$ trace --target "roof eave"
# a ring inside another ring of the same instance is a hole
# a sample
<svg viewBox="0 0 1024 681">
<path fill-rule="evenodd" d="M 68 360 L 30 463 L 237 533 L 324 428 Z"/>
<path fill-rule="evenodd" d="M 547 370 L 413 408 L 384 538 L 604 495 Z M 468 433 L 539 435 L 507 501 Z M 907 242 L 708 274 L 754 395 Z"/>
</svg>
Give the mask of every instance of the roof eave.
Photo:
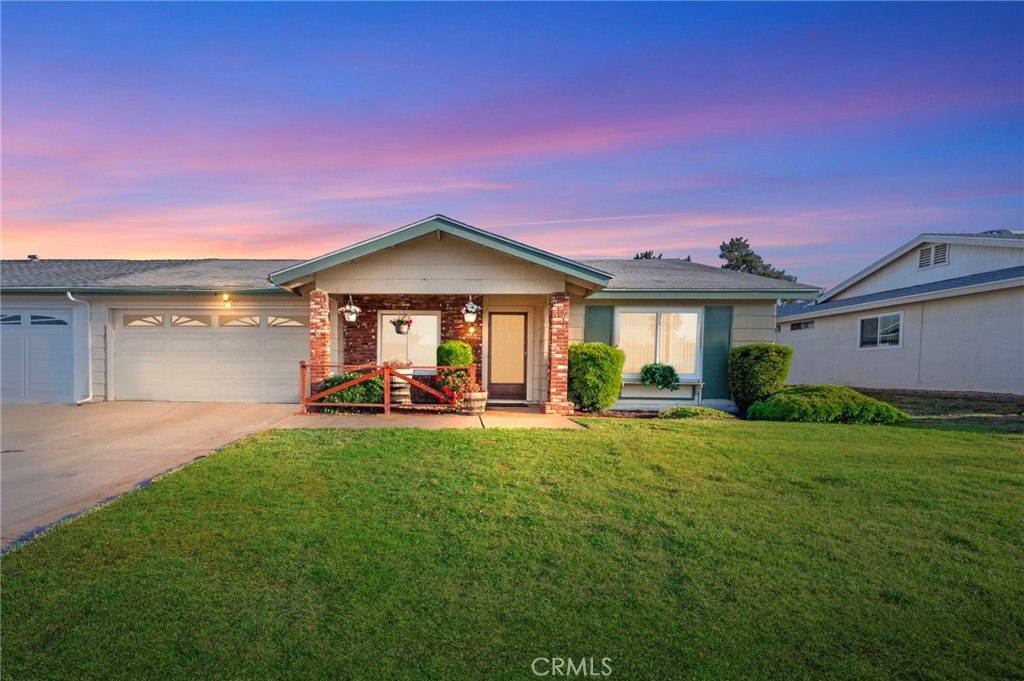
<svg viewBox="0 0 1024 681">
<path fill-rule="evenodd" d="M 745 299 L 768 300 L 788 299 L 813 300 L 819 293 L 819 289 L 770 289 L 766 290 L 740 289 L 612 289 L 606 288 L 589 295 L 588 300 L 662 299 Z"/>
<path fill-rule="evenodd" d="M 227 286 L 207 288 L 155 287 L 112 287 L 82 286 L 12 286 L 8 287 L 0 287 L 0 294 L 62 294 L 67 292 L 87 294 L 150 295 L 197 294 L 206 295 L 228 293 L 235 295 L 288 295 L 292 292 L 279 288 L 242 288 Z"/>
</svg>

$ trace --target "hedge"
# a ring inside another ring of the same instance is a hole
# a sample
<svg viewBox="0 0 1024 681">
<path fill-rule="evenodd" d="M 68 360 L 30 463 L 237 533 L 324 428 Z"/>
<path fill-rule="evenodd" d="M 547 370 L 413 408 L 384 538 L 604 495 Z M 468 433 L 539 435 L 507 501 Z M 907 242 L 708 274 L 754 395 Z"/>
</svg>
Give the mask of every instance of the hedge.
<svg viewBox="0 0 1024 681">
<path fill-rule="evenodd" d="M 324 403 L 353 403 L 382 404 L 384 400 L 384 385 L 382 376 L 376 376 L 367 380 L 326 396 L 320 401 Z M 323 382 L 320 390 L 325 390 L 340 385 L 357 378 L 364 374 L 360 372 L 351 372 L 345 374 L 327 377 Z M 336 413 L 344 410 L 326 408 L 321 411 L 328 413 Z"/>
<path fill-rule="evenodd" d="M 730 351 L 728 363 L 728 374 L 730 393 L 741 414 L 745 414 L 747 410 L 753 403 L 766 398 L 782 389 L 789 373 L 793 349 L 787 346 L 768 344 L 752 344 L 735 348 Z"/>
<path fill-rule="evenodd" d="M 847 387 L 823 385 L 811 385 L 790 387 L 750 406 L 746 417 L 751 420 L 833 423 L 882 424 L 905 423 L 908 419 L 907 414 L 889 404 L 867 396 Z"/>
<path fill-rule="evenodd" d="M 622 371 L 624 363 L 624 354 L 622 350 L 603 343 L 594 342 L 571 344 L 569 350 L 568 375 L 568 397 L 578 411 L 593 412 L 605 411 L 615 403 L 622 386 Z"/>
<path fill-rule="evenodd" d="M 705 407 L 691 406 L 677 406 L 662 410 L 658 413 L 658 417 L 664 419 L 688 419 L 711 420 L 736 420 L 734 415 L 723 411 Z"/>
</svg>

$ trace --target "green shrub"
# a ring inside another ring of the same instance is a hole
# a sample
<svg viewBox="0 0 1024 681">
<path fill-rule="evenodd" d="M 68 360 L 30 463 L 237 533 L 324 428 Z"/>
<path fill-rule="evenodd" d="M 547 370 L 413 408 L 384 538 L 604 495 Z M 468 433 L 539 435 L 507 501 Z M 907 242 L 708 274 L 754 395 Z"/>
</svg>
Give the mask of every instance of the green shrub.
<svg viewBox="0 0 1024 681">
<path fill-rule="evenodd" d="M 437 347 L 436 354 L 436 361 L 438 366 L 467 366 L 474 363 L 474 358 L 473 351 L 470 345 L 464 341 L 458 340 L 450 340 L 442 343 Z"/>
<path fill-rule="evenodd" d="M 789 372 L 793 349 L 787 346 L 768 344 L 753 344 L 731 349 L 728 362 L 728 374 L 730 393 L 741 414 L 745 414 L 750 405 L 766 398 L 782 389 Z"/>
<path fill-rule="evenodd" d="M 353 403 L 384 404 L 384 385 L 382 376 L 376 376 L 365 381 L 324 397 L 320 402 L 327 403 Z M 364 374 L 357 372 L 351 372 L 341 375 L 331 376 L 324 380 L 320 390 L 325 390 L 346 383 Z M 326 408 L 321 411 L 328 413 L 336 413 L 344 410 Z"/>
<path fill-rule="evenodd" d="M 864 395 L 850 388 L 824 385 L 790 387 L 750 406 L 746 416 L 752 420 L 871 424 L 893 424 L 906 422 L 909 416 L 892 405 Z"/>
<path fill-rule="evenodd" d="M 603 343 L 591 342 L 571 345 L 569 349 L 568 376 L 568 399 L 574 403 L 577 410 L 589 412 L 597 412 L 606 410 L 612 406 L 618 397 L 622 384 L 622 371 L 624 363 L 624 353 L 619 349 Z"/>
<path fill-rule="evenodd" d="M 640 377 L 643 385 L 655 385 L 660 389 L 673 391 L 679 389 L 678 380 L 678 375 L 674 367 L 661 363 L 650 363 L 642 366 Z"/>
<path fill-rule="evenodd" d="M 712 420 L 729 420 L 737 418 L 734 415 L 720 410 L 705 407 L 689 406 L 677 406 L 662 410 L 658 414 L 658 418 L 669 419 L 689 419 Z"/>
</svg>

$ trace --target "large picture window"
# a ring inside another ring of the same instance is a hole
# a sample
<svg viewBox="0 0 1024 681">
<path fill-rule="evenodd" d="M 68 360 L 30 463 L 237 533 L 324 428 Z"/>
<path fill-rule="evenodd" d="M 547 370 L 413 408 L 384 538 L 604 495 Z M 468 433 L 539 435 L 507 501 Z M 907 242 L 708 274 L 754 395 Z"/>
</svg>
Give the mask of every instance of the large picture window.
<svg viewBox="0 0 1024 681">
<path fill-rule="evenodd" d="M 643 365 L 656 362 L 672 365 L 681 379 L 700 377 L 700 346 L 701 310 L 696 308 L 676 309 L 632 308 L 619 308 L 617 312 L 617 345 L 625 353 L 624 378 L 638 378 Z"/>
<path fill-rule="evenodd" d="M 902 313 L 894 313 L 885 315 L 861 318 L 859 322 L 859 348 L 872 348 L 901 347 Z"/>
<path fill-rule="evenodd" d="M 379 314 L 378 327 L 378 362 L 394 360 L 407 361 L 416 366 L 432 366 L 436 364 L 436 350 L 440 340 L 440 312 L 424 312 L 408 313 L 413 322 L 407 335 L 397 334 L 391 320 L 401 317 L 402 312 L 383 312 Z"/>
</svg>

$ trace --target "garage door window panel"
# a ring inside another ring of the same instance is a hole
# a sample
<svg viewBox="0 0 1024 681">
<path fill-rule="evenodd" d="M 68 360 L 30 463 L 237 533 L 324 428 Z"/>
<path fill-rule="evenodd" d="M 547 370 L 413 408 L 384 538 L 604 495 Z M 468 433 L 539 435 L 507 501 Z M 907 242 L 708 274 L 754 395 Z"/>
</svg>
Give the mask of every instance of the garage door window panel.
<svg viewBox="0 0 1024 681">
<path fill-rule="evenodd" d="M 210 327 L 212 324 L 212 315 L 199 315 L 171 314 L 171 327 Z"/>
<path fill-rule="evenodd" d="M 0 325 L 9 326 L 20 325 L 22 321 L 22 316 L 19 314 L 4 314 L 0 316 Z"/>
<path fill-rule="evenodd" d="M 164 325 L 164 314 L 123 314 L 122 323 L 123 327 L 140 328 L 162 328 Z"/>
<path fill-rule="evenodd" d="M 218 325 L 223 328 L 259 328 L 261 325 L 260 320 L 260 316 L 256 315 L 219 315 L 218 320 Z"/>
<path fill-rule="evenodd" d="M 309 319 L 308 315 L 267 315 L 267 326 L 270 328 L 285 328 L 308 327 L 309 323 Z"/>
</svg>

